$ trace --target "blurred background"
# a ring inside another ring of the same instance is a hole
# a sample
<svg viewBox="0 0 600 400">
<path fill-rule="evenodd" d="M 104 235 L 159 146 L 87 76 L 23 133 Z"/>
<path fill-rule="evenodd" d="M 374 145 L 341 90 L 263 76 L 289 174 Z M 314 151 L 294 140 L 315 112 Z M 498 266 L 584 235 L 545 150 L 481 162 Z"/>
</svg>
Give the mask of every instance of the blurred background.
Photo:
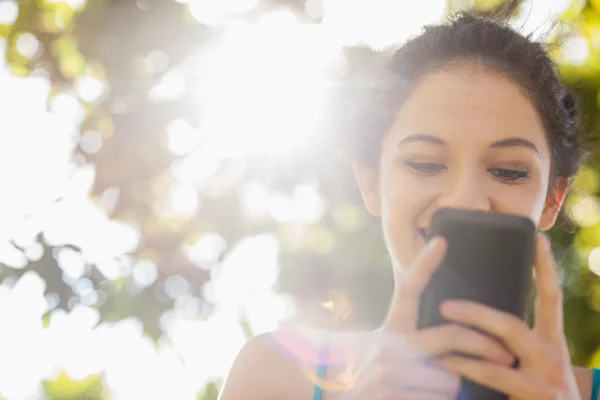
<svg viewBox="0 0 600 400">
<path fill-rule="evenodd" d="M 0 0 L 0 381 L 0 399 L 215 399 L 225 373 L 247 338 L 290 324 L 337 330 L 369 329 L 381 322 L 392 288 L 391 272 L 377 220 L 368 216 L 363 208 L 343 149 L 347 124 L 378 66 L 395 48 L 426 24 L 442 20 L 449 12 L 472 6 L 494 7 L 501 1 L 445 0 L 399 1 L 375 0 Z M 600 367 L 600 158 L 592 155 L 576 179 L 564 221 L 551 233 L 565 293 L 566 329 L 574 364 Z M 514 25 L 549 42 L 564 77 L 582 102 L 593 139 L 600 119 L 600 0 L 536 0 L 520 2 L 512 18 Z"/>
</svg>

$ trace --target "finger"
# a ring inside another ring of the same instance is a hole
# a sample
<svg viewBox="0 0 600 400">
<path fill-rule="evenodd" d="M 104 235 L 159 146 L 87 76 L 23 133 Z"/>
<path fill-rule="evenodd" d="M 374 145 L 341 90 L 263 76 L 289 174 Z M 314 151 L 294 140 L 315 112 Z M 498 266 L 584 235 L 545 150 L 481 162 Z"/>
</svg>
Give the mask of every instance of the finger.
<svg viewBox="0 0 600 400">
<path fill-rule="evenodd" d="M 383 389 L 379 389 L 383 392 L 380 395 L 373 397 L 373 391 L 361 397 L 355 397 L 358 399 L 369 399 L 402 400 L 446 400 L 455 398 L 453 397 L 449 397 L 448 395 L 436 393 L 427 393 L 400 391 L 395 388 L 387 388 Z"/>
<path fill-rule="evenodd" d="M 399 391 L 398 389 L 391 387 L 393 388 L 376 389 L 382 393 L 374 396 L 373 392 L 368 393 L 363 396 L 357 397 L 353 397 L 353 399 L 374 399 L 397 400 L 447 400 L 455 397 L 449 397 L 445 394 L 427 393 L 413 392 Z"/>
<path fill-rule="evenodd" d="M 513 315 L 482 304 L 466 300 L 445 300 L 441 306 L 441 313 L 449 320 L 476 328 L 488 333 L 500 339 L 517 357 L 526 362 L 541 356 L 539 339 L 536 339 L 532 331 L 527 327 L 523 321 Z"/>
<path fill-rule="evenodd" d="M 537 291 L 535 319 L 535 328 L 544 338 L 555 341 L 561 339 L 563 335 L 563 323 L 562 292 L 559 280 L 557 274 L 553 255 L 551 249 L 549 240 L 540 234 L 537 239 L 536 244 L 535 267 L 536 277 L 535 282 Z"/>
<path fill-rule="evenodd" d="M 356 373 L 351 379 L 352 383 L 344 393 L 343 399 L 375 398 L 390 399 L 445 399 L 454 398 L 460 387 L 460 376 L 444 370 L 438 366 L 415 363 L 405 363 L 406 360 L 394 360 L 389 353 L 379 352 L 376 356 L 378 362 Z"/>
<path fill-rule="evenodd" d="M 460 379 L 458 375 L 447 372 L 438 366 L 422 364 L 407 363 L 398 368 L 387 370 L 384 382 L 378 382 L 387 386 L 392 386 L 403 392 L 419 392 L 443 394 L 450 397 L 458 392 L 460 385 Z"/>
<path fill-rule="evenodd" d="M 480 332 L 455 324 L 446 324 L 438 327 L 426 329 L 414 334 L 409 340 L 412 345 L 417 348 L 426 356 L 431 357 L 438 356 L 454 352 L 458 352 L 474 356 L 481 357 L 491 362 L 509 366 L 514 364 L 516 358 L 508 349 L 497 340 Z"/>
<path fill-rule="evenodd" d="M 470 359 L 457 356 L 448 356 L 440 360 L 439 363 L 449 370 L 464 377 L 482 385 L 515 397 L 527 399 L 535 399 L 554 398 L 550 385 L 546 384 L 518 369 L 513 369 L 479 360 Z"/>
<path fill-rule="evenodd" d="M 399 332 L 413 330 L 416 328 L 418 316 L 418 308 L 420 296 L 430 279 L 432 275 L 441 263 L 445 255 L 447 246 L 446 240 L 441 237 L 436 237 L 431 239 L 427 245 L 418 255 L 401 281 L 397 283 L 394 291 L 394 295 L 386 321 L 385 325 L 388 330 Z"/>
</svg>

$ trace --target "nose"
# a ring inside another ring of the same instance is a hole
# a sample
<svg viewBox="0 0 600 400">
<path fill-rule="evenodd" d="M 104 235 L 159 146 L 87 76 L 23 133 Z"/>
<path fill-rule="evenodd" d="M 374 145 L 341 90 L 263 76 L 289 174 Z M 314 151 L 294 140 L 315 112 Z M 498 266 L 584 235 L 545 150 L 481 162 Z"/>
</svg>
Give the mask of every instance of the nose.
<svg viewBox="0 0 600 400">
<path fill-rule="evenodd" d="M 485 190 L 484 184 L 479 180 L 475 173 L 462 174 L 454 179 L 449 180 L 441 194 L 438 203 L 438 207 L 444 207 L 488 212 L 491 211 L 491 202 Z"/>
</svg>

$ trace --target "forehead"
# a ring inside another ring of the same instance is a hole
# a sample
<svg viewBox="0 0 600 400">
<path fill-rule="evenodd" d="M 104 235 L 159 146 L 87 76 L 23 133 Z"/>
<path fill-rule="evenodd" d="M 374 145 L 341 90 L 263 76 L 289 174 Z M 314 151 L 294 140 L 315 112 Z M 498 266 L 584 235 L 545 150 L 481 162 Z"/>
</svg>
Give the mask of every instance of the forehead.
<svg viewBox="0 0 600 400">
<path fill-rule="evenodd" d="M 424 75 L 405 103 L 399 111 L 392 132 L 397 137 L 419 132 L 439 136 L 450 144 L 455 143 L 478 142 L 487 143 L 510 137 L 521 137 L 533 142 L 542 150 L 549 151 L 543 125 L 537 111 L 523 90 L 511 80 L 501 74 L 470 66 L 432 72 Z"/>
</svg>

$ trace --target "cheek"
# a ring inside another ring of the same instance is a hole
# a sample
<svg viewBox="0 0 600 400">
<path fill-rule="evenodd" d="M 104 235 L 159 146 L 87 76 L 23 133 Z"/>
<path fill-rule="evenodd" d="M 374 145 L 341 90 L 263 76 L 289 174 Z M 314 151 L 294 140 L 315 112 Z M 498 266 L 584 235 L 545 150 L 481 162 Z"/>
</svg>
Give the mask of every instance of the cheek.
<svg viewBox="0 0 600 400">
<path fill-rule="evenodd" d="M 421 219 L 430 214 L 442 195 L 439 189 L 449 183 L 440 178 L 421 177 L 408 173 L 400 168 L 391 168 L 387 167 L 381 177 L 381 187 L 382 225 L 387 245 L 395 267 L 406 268 L 419 250 L 424 244 L 416 229 L 419 225 L 428 222 Z M 478 185 L 489 200 L 492 211 L 520 215 L 530 218 L 538 225 L 546 202 L 547 187 L 543 184 L 544 180 L 543 176 L 535 176 L 525 183 L 513 185 L 503 184 L 482 173 L 482 179 Z"/>
<path fill-rule="evenodd" d="M 432 179 L 420 179 L 414 175 L 398 173 L 394 175 L 394 179 L 382 182 L 382 216 L 389 220 L 390 223 L 400 223 L 414 225 L 423 212 L 427 210 L 435 200 L 439 191 L 439 186 L 434 183 Z"/>
<path fill-rule="evenodd" d="M 511 186 L 497 185 L 490 191 L 490 195 L 494 208 L 499 212 L 520 215 L 532 219 L 537 226 L 539 224 L 546 201 L 547 187 L 541 183 L 541 179 L 535 179 L 523 184 Z"/>
<path fill-rule="evenodd" d="M 382 213 L 381 220 L 387 246 L 395 267 L 405 268 L 414 257 L 419 248 L 424 245 L 416 230 L 422 216 L 430 206 L 435 196 L 434 189 L 436 185 L 425 184 L 426 180 L 420 179 L 413 175 L 404 173 L 399 169 L 388 169 L 386 174 L 381 176 L 381 196 Z"/>
</svg>

